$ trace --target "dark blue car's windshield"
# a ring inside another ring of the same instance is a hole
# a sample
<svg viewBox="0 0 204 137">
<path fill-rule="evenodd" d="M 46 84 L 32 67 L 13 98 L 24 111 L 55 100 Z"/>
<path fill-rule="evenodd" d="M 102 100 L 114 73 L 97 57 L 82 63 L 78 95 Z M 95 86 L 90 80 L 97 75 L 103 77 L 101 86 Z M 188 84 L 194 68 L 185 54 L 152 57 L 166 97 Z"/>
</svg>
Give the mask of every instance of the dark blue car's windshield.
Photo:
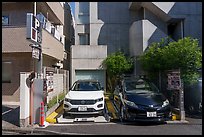
<svg viewBox="0 0 204 137">
<path fill-rule="evenodd" d="M 101 90 L 100 84 L 97 82 L 77 82 L 73 85 L 72 90 L 75 91 L 96 91 Z"/>
<path fill-rule="evenodd" d="M 133 81 L 126 81 L 125 84 L 125 91 L 128 93 L 135 93 L 139 94 L 150 93 L 158 93 L 159 91 L 158 89 L 153 83 L 145 81 L 141 79 Z"/>
</svg>

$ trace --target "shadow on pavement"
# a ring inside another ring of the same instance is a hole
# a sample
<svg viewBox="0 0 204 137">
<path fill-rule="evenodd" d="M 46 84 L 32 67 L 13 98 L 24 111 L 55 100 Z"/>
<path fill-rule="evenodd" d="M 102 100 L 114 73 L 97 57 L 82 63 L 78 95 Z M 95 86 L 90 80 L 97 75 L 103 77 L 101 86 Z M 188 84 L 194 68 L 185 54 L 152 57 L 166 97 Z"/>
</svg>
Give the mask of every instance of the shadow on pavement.
<svg viewBox="0 0 204 137">
<path fill-rule="evenodd" d="M 122 122 L 118 119 L 113 119 L 115 120 L 111 120 L 111 122 L 123 125 L 128 125 L 132 126 L 130 125 L 137 126 L 150 126 L 161 125 L 168 124 L 164 121 L 157 122 L 147 121 L 126 121 Z"/>
<path fill-rule="evenodd" d="M 186 117 L 191 118 L 198 119 L 202 119 L 202 112 L 198 113 L 199 112 L 195 113 L 192 113 L 186 112 Z"/>
<path fill-rule="evenodd" d="M 15 108 L 10 107 L 2 105 L 2 121 L 5 121 L 13 125 L 20 127 L 20 106 L 19 106 Z"/>
</svg>

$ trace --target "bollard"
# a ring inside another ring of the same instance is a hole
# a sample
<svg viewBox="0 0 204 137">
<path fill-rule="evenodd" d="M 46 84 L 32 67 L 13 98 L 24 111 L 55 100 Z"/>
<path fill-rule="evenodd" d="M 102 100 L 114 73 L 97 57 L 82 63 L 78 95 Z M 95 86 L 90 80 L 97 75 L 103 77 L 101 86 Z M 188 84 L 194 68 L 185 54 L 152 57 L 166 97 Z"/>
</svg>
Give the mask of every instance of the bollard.
<svg viewBox="0 0 204 137">
<path fill-rule="evenodd" d="M 45 118 L 43 117 L 45 117 L 44 108 L 44 102 L 41 102 L 40 115 L 40 126 L 44 126 L 44 122 Z"/>
</svg>

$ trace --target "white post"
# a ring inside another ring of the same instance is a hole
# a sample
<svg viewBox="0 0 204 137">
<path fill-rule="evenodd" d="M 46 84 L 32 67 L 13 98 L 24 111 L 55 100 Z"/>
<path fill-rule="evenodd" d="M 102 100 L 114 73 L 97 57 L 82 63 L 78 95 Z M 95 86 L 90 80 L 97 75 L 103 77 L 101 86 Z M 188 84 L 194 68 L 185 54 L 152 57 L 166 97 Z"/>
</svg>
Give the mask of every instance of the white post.
<svg viewBox="0 0 204 137">
<path fill-rule="evenodd" d="M 25 127 L 29 125 L 30 105 L 30 91 L 29 84 L 30 84 L 27 78 L 28 78 L 29 74 L 29 73 L 24 72 L 20 72 L 20 127 Z"/>
<path fill-rule="evenodd" d="M 36 18 L 36 2 L 34 2 L 34 15 Z"/>
</svg>

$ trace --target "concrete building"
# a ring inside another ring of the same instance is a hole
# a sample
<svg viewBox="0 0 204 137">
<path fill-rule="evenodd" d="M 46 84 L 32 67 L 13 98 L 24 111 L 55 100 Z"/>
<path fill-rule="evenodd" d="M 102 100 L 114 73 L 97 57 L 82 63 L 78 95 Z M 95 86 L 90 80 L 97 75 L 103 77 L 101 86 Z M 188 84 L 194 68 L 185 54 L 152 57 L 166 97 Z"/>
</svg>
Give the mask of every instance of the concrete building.
<svg viewBox="0 0 204 137">
<path fill-rule="evenodd" d="M 100 81 L 103 87 L 105 87 L 105 72 L 102 68 L 101 70 L 101 65 L 102 61 L 106 58 L 107 54 L 107 45 L 104 45 L 98 44 L 98 39 L 97 37 L 100 33 L 100 29 L 103 24 L 103 23 L 98 17 L 97 11 L 98 11 L 97 7 L 97 2 L 76 2 L 75 9 L 75 45 L 71 45 L 71 57 L 70 55 L 71 63 L 71 84 L 73 84 L 76 80 L 81 79 L 96 79 Z"/>
<path fill-rule="evenodd" d="M 3 2 L 2 5 L 2 102 L 13 102 L 19 103 L 20 99 L 20 72 L 29 72 L 37 70 L 37 60 L 32 57 L 32 48 L 28 45 L 33 44 L 26 39 L 26 27 L 27 13 L 34 13 L 34 2 Z M 71 28 L 71 24 L 70 20 L 71 16 L 69 6 L 67 3 L 61 2 L 36 2 L 36 12 L 38 20 L 41 22 L 43 27 L 42 32 L 42 56 L 43 60 L 42 63 L 42 67 L 52 67 L 57 65 L 55 64 L 61 64 L 63 70 L 69 70 L 68 64 L 69 58 L 69 52 L 67 47 L 70 47 L 71 43 L 70 40 L 71 38 L 69 30 Z"/>
<path fill-rule="evenodd" d="M 92 75 L 97 75 L 98 79 L 101 79 L 103 84 L 105 77 L 102 73 L 105 73 L 99 67 L 102 60 L 108 55 L 117 51 L 123 51 L 127 56 L 136 57 L 140 56 L 151 43 L 160 41 L 163 38 L 170 35 L 172 40 L 177 40 L 183 37 L 190 36 L 199 40 L 200 47 L 202 44 L 202 2 L 76 2 L 75 7 L 75 17 L 76 23 L 75 28 L 75 44 L 71 48 L 71 75 L 72 83 L 76 80 L 82 78 L 88 78 L 95 77 Z M 135 75 L 139 75 L 143 73 L 140 68 L 139 62 L 135 62 L 134 73 Z"/>
</svg>

